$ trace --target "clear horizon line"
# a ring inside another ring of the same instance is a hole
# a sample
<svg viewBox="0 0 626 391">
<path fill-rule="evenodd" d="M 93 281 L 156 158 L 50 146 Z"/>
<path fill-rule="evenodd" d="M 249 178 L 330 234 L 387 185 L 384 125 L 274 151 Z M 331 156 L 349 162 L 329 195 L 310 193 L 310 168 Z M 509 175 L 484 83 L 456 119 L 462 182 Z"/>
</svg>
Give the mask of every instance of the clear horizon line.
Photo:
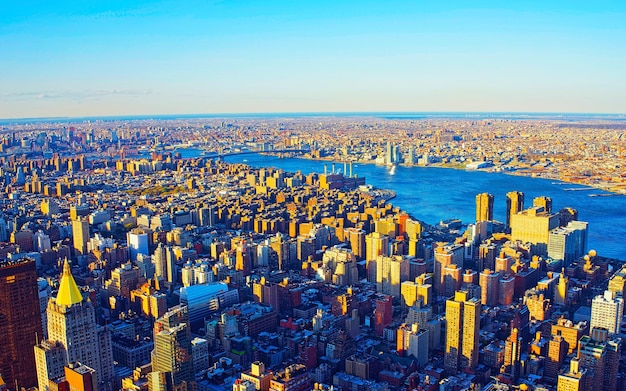
<svg viewBox="0 0 626 391">
<path fill-rule="evenodd" d="M 318 116 L 368 116 L 366 115 L 379 116 L 396 115 L 400 116 L 404 115 L 408 116 L 413 115 L 433 115 L 437 116 L 454 115 L 489 115 L 506 116 L 525 115 L 530 117 L 537 116 L 557 116 L 570 117 L 581 116 L 622 117 L 626 118 L 626 113 L 600 112 L 570 112 L 548 111 L 287 111 L 283 112 L 277 111 L 269 111 L 267 112 L 231 112 L 197 113 L 123 114 L 92 115 L 78 116 L 52 116 L 30 117 L 6 117 L 0 118 L 0 121 L 5 123 L 13 121 L 25 122 L 30 120 L 39 122 L 44 121 L 104 119 L 157 119 L 167 117 L 183 117 L 187 119 L 208 117 L 215 118 L 226 117 L 230 118 L 243 117 L 268 116 L 309 116 L 313 117 Z"/>
</svg>

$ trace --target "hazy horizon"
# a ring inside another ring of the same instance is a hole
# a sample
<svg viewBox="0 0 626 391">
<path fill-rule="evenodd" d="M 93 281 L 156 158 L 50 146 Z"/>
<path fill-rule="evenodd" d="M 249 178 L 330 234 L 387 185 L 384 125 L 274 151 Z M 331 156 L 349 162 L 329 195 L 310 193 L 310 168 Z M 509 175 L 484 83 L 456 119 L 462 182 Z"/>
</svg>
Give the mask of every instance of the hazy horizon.
<svg viewBox="0 0 626 391">
<path fill-rule="evenodd" d="M 7 4 L 0 18 L 0 119 L 56 117 L 155 116 L 182 113 L 246 114 L 250 113 L 385 112 L 471 112 L 626 113 L 626 54 L 620 49 L 626 40 L 626 4 L 608 1 L 563 1 L 502 4 L 494 1 L 465 2 L 403 1 L 290 2 L 218 1 L 115 1 L 103 3 L 51 2 L 31 1 Z"/>
</svg>

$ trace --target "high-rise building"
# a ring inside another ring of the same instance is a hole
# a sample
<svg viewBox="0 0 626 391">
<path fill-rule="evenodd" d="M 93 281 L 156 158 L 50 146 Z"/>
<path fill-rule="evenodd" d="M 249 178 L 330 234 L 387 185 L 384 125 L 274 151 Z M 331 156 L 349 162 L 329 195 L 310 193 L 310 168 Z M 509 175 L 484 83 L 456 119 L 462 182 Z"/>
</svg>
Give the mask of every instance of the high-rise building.
<svg viewBox="0 0 626 391">
<path fill-rule="evenodd" d="M 460 368 L 465 368 L 474 369 L 478 363 L 479 339 L 481 306 L 480 301 L 475 298 L 471 298 L 467 291 L 460 290 L 455 293 L 454 298 L 446 301 L 446 317 L 447 325 L 446 344 L 444 360 L 444 365 L 446 369 L 453 373 L 459 372 Z"/>
<path fill-rule="evenodd" d="M 394 149 L 395 147 L 389 140 L 386 145 L 385 162 L 387 164 L 392 164 L 394 161 Z"/>
<path fill-rule="evenodd" d="M 64 369 L 65 378 L 71 391 L 96 391 L 99 389 L 97 385 L 95 370 L 88 366 L 77 363 L 69 363 Z"/>
<path fill-rule="evenodd" d="M 493 211 L 494 195 L 487 193 L 481 193 L 476 196 L 476 222 L 487 221 L 493 221 Z"/>
<path fill-rule="evenodd" d="M 558 379 L 558 375 L 562 365 L 563 365 L 568 349 L 568 345 L 564 338 L 560 335 L 554 335 L 548 344 L 548 352 L 545 363 L 544 372 L 544 377 L 548 383 L 556 383 Z"/>
<path fill-rule="evenodd" d="M 376 264 L 377 269 L 376 274 L 377 291 L 398 298 L 400 297 L 401 289 L 401 282 L 409 280 L 409 262 L 407 258 L 397 255 L 389 257 L 381 256 L 377 257 Z"/>
<path fill-rule="evenodd" d="M 603 295 L 598 295 L 592 300 L 590 329 L 599 328 L 604 328 L 611 334 L 619 334 L 624 310 L 624 300 L 615 293 L 608 290 L 606 290 Z"/>
<path fill-rule="evenodd" d="M 139 228 L 135 228 L 127 233 L 127 241 L 130 254 L 130 258 L 133 262 L 137 260 L 137 255 L 142 254 L 145 256 L 149 256 L 149 234 L 146 230 Z"/>
<path fill-rule="evenodd" d="M 464 250 L 463 246 L 456 244 L 438 243 L 434 250 L 434 292 L 438 295 L 445 295 L 444 286 L 444 268 L 452 264 L 458 265 L 462 268 L 464 257 Z"/>
<path fill-rule="evenodd" d="M 190 331 L 186 306 L 179 305 L 172 308 L 162 317 L 155 322 L 154 329 L 154 340 L 155 348 L 152 354 L 152 373 L 158 373 L 158 379 L 159 389 L 153 382 L 150 391 L 164 389 L 168 391 L 179 390 L 190 390 L 195 381 L 193 363 L 193 355 Z"/>
<path fill-rule="evenodd" d="M 532 252 L 534 255 L 547 256 L 550 231 L 559 226 L 559 215 L 548 212 L 542 207 L 532 207 L 511 216 L 511 241 L 520 241 L 523 243 L 530 243 L 533 245 Z"/>
<path fill-rule="evenodd" d="M 461 267 L 455 264 L 451 264 L 443 268 L 443 294 L 447 297 L 452 297 L 457 290 L 460 289 L 463 282 L 462 279 L 462 271 Z"/>
<path fill-rule="evenodd" d="M 520 362 L 523 342 L 518 329 L 517 328 L 513 328 L 510 335 L 505 342 L 504 357 L 503 363 L 504 365 L 504 372 L 510 375 L 513 380 L 517 380 L 520 375 Z"/>
<path fill-rule="evenodd" d="M 578 342 L 582 336 L 588 333 L 588 323 L 584 321 L 578 323 L 574 323 L 570 320 L 565 318 L 561 318 L 557 320 L 556 324 L 552 324 L 551 329 L 551 335 L 561 335 L 568 345 L 568 350 L 567 355 L 577 351 L 578 347 Z"/>
<path fill-rule="evenodd" d="M 365 260 L 366 258 L 367 279 L 371 282 L 376 282 L 376 269 L 375 262 L 379 255 L 385 256 L 389 256 L 389 240 L 388 236 L 375 232 L 366 235 L 365 241 L 366 243 Z"/>
<path fill-rule="evenodd" d="M 36 343 L 36 338 L 43 334 L 42 330 L 36 269 L 35 260 L 24 260 L 8 263 L 0 262 L 0 373 L 10 389 L 16 386 L 27 388 L 36 386 L 37 382 L 36 372 L 33 365 L 35 361 L 33 347 Z"/>
<path fill-rule="evenodd" d="M 383 335 L 383 331 L 385 327 L 392 323 L 393 309 L 392 301 L 392 297 L 386 294 L 384 297 L 375 301 L 374 320 L 374 327 L 376 335 L 381 336 Z"/>
<path fill-rule="evenodd" d="M 89 241 L 90 236 L 89 231 L 89 225 L 88 221 L 84 220 L 77 220 L 72 221 L 73 247 L 74 247 L 76 256 L 83 255 L 87 255 L 87 244 Z"/>
<path fill-rule="evenodd" d="M 593 391 L 598 391 L 602 390 L 613 391 L 616 389 L 616 383 L 621 353 L 620 347 L 622 342 L 620 338 L 610 336 L 606 329 L 599 328 L 591 329 L 591 334 L 583 336 L 579 342 L 578 356 L 582 367 L 587 369 L 591 378 L 590 381 L 592 386 L 586 389 Z"/>
<path fill-rule="evenodd" d="M 366 239 L 365 241 L 366 233 L 364 230 L 351 227 L 345 229 L 345 233 L 347 241 L 349 241 L 352 251 L 356 257 L 360 260 L 365 258 L 366 254 Z"/>
<path fill-rule="evenodd" d="M 39 350 L 38 354 L 48 357 L 47 349 L 43 344 L 54 346 L 58 341 L 65 350 L 66 361 L 62 364 L 66 365 L 70 362 L 79 362 L 95 370 L 99 390 L 111 390 L 113 386 L 113 362 L 110 332 L 97 325 L 94 306 L 90 300 L 84 298 L 72 275 L 67 259 L 64 264 L 62 276 L 57 297 L 49 300 L 47 311 L 49 342 L 44 341 L 35 351 Z M 42 367 L 38 365 L 37 369 L 39 382 L 45 377 L 52 378 L 52 373 L 56 373 L 60 370 L 51 366 Z"/>
<path fill-rule="evenodd" d="M 499 278 L 498 283 L 498 304 L 507 306 L 512 304 L 514 295 L 515 283 L 515 277 L 510 274 L 504 274 Z"/>
<path fill-rule="evenodd" d="M 41 391 L 47 391 L 49 388 L 49 379 L 53 379 L 61 377 L 64 373 L 64 369 L 63 369 L 67 362 L 66 351 L 61 343 L 48 340 L 44 340 L 34 347 L 35 358 L 35 363 L 37 372 L 38 388 Z"/>
<path fill-rule="evenodd" d="M 412 307 L 419 299 L 425 305 L 429 305 L 432 299 L 432 285 L 423 279 L 423 275 L 412 281 L 404 281 L 401 285 L 402 304 L 406 307 Z"/>
<path fill-rule="evenodd" d="M 577 358 L 573 358 L 570 362 L 570 367 L 568 371 L 558 375 L 557 390 L 560 391 L 582 391 L 590 389 L 591 385 L 589 382 L 589 370 L 580 367 L 580 360 Z"/>
<path fill-rule="evenodd" d="M 586 252 L 587 240 L 587 229 L 588 223 L 579 221 L 571 221 L 564 227 L 558 227 L 550 231 L 548 241 L 548 256 L 555 260 L 562 260 L 567 267 L 572 262 L 583 256 Z"/>
<path fill-rule="evenodd" d="M 511 191 L 506 194 L 506 229 L 509 230 L 511 222 L 511 216 L 523 210 L 524 206 L 524 193 L 517 191 Z"/>
<path fill-rule="evenodd" d="M 499 299 L 499 284 L 500 274 L 496 273 L 486 268 L 479 276 L 479 284 L 481 292 L 481 304 L 489 306 L 497 306 Z"/>
</svg>

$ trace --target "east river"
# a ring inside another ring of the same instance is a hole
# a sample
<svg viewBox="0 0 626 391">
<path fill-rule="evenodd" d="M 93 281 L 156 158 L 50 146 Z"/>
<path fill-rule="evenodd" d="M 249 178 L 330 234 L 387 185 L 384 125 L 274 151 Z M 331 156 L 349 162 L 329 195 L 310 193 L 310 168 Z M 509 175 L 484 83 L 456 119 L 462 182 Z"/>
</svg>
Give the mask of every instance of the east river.
<svg viewBox="0 0 626 391">
<path fill-rule="evenodd" d="M 626 196 L 615 195 L 599 190 L 573 184 L 544 179 L 516 176 L 503 173 L 492 173 L 480 171 L 470 171 L 431 167 L 409 167 L 397 166 L 393 168 L 370 164 L 354 164 L 352 173 L 366 178 L 366 183 L 376 187 L 396 191 L 396 197 L 391 202 L 417 219 L 433 225 L 442 220 L 453 218 L 461 219 L 465 224 L 475 222 L 475 197 L 477 193 L 488 192 L 494 195 L 494 220 L 505 221 L 506 198 L 505 194 L 510 191 L 522 191 L 525 196 L 525 207 L 531 206 L 533 198 L 540 196 L 552 197 L 554 212 L 566 207 L 576 208 L 579 214 L 579 220 L 589 222 L 588 249 L 596 249 L 599 255 L 626 260 Z M 254 154 L 230 156 L 224 160 L 233 163 L 244 163 L 254 167 L 275 167 L 290 172 L 300 171 L 305 174 L 313 172 L 324 173 L 324 164 L 330 173 L 332 162 L 292 158 L 284 158 Z M 183 157 L 198 157 L 197 150 L 181 150 Z M 336 171 L 343 170 L 343 163 L 336 162 L 335 167 Z M 589 196 L 602 194 L 607 196 Z"/>
</svg>

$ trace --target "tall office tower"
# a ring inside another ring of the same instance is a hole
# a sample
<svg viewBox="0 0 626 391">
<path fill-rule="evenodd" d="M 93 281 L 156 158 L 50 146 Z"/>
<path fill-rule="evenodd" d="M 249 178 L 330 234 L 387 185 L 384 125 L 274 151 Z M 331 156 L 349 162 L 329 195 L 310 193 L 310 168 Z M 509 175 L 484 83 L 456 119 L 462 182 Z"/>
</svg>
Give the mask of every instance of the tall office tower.
<svg viewBox="0 0 626 391">
<path fill-rule="evenodd" d="M 487 193 L 481 193 L 476 196 L 476 222 L 487 221 L 493 221 L 493 211 L 494 195 Z"/>
<path fill-rule="evenodd" d="M 592 387 L 587 390 L 596 391 L 604 390 L 613 391 L 616 389 L 616 381 L 618 373 L 621 351 L 620 346 L 622 342 L 621 338 L 610 336 L 606 329 L 596 328 L 591 331 L 590 335 L 586 335 L 581 338 L 579 342 L 578 358 L 580 359 L 581 366 L 587 369 L 590 373 Z"/>
<path fill-rule="evenodd" d="M 418 329 L 416 324 L 412 324 L 412 331 L 409 337 L 409 343 L 408 350 L 407 354 L 416 358 L 418 362 L 422 367 L 426 365 L 428 361 L 430 348 L 429 343 L 430 333 L 426 326 Z"/>
<path fill-rule="evenodd" d="M 366 239 L 365 241 L 366 233 L 364 230 L 351 227 L 344 230 L 347 232 L 347 241 L 349 241 L 351 249 L 355 256 L 360 260 L 365 258 L 366 254 Z"/>
<path fill-rule="evenodd" d="M 401 296 L 402 294 L 401 302 L 406 307 L 412 307 L 419 299 L 425 305 L 429 305 L 432 300 L 432 285 L 421 276 L 415 279 L 415 281 L 405 281 L 401 283 Z"/>
<path fill-rule="evenodd" d="M 375 263 L 379 255 L 385 256 L 389 256 L 389 240 L 388 236 L 375 232 L 366 235 L 365 241 L 366 243 L 366 258 L 367 279 L 371 282 L 376 282 L 376 268 Z"/>
<path fill-rule="evenodd" d="M 155 266 L 155 276 L 160 280 L 167 280 L 167 268 L 166 249 L 162 245 L 162 243 L 159 243 L 152 256 L 152 262 Z"/>
<path fill-rule="evenodd" d="M 511 216 L 511 241 L 520 241 L 524 243 L 531 243 L 533 246 L 532 251 L 533 255 L 547 256 L 549 237 L 550 231 L 559 226 L 559 218 L 558 214 L 554 214 L 547 212 L 541 207 L 532 207 Z"/>
<path fill-rule="evenodd" d="M 479 338 L 481 306 L 480 302 L 475 298 L 470 298 L 469 292 L 462 290 L 455 292 L 454 299 L 450 299 L 446 301 L 446 319 L 447 323 L 446 346 L 444 360 L 444 367 L 452 373 L 458 373 L 460 368 L 465 368 L 474 369 L 478 363 Z"/>
<path fill-rule="evenodd" d="M 376 276 L 377 290 L 378 292 L 391 295 L 396 298 L 400 298 L 401 288 L 401 282 L 409 280 L 409 263 L 408 259 L 402 256 L 395 255 L 390 257 L 379 256 L 376 261 Z"/>
<path fill-rule="evenodd" d="M 479 276 L 479 283 L 481 291 L 481 304 L 489 306 L 497 306 L 499 299 L 499 284 L 500 274 L 496 273 L 486 268 Z"/>
<path fill-rule="evenodd" d="M 388 164 L 392 164 L 394 161 L 394 146 L 389 140 L 386 145 L 385 163 Z"/>
<path fill-rule="evenodd" d="M 90 234 L 89 233 L 89 225 L 88 221 L 84 220 L 73 220 L 72 223 L 73 245 L 75 252 L 76 256 L 82 255 L 86 255 L 87 251 L 87 244 L 89 241 Z"/>
<path fill-rule="evenodd" d="M 493 244 L 482 243 L 479 247 L 478 258 L 478 270 L 488 269 L 495 270 L 495 259 L 497 256 L 497 247 Z"/>
<path fill-rule="evenodd" d="M 428 330 L 422 328 L 417 324 L 403 324 L 397 329 L 396 346 L 397 353 L 403 356 L 412 356 L 416 358 L 420 365 L 425 365 L 428 361 L 428 353 L 429 349 L 428 344 Z"/>
<path fill-rule="evenodd" d="M 402 324 L 397 328 L 396 333 L 396 350 L 397 354 L 403 357 L 406 356 L 407 351 L 409 347 L 409 337 L 411 333 L 412 329 L 412 325 Z"/>
<path fill-rule="evenodd" d="M 524 206 L 524 193 L 517 191 L 511 191 L 506 194 L 506 229 L 510 231 L 511 216 L 523 210 Z"/>
<path fill-rule="evenodd" d="M 521 337 L 517 328 L 513 328 L 510 335 L 505 342 L 504 361 L 504 372 L 510 375 L 513 380 L 517 380 L 520 375 L 520 363 L 522 347 L 523 342 Z"/>
<path fill-rule="evenodd" d="M 514 295 L 515 285 L 515 279 L 514 275 L 508 274 L 504 274 L 499 278 L 498 283 L 498 304 L 507 306 L 512 304 Z"/>
<path fill-rule="evenodd" d="M 407 158 L 405 163 L 409 165 L 413 165 L 415 162 L 415 152 L 413 147 L 409 147 L 407 153 Z"/>
<path fill-rule="evenodd" d="M 574 357 L 570 362 L 569 371 L 563 373 L 558 375 L 557 390 L 560 391 L 582 391 L 589 390 L 592 386 L 590 383 L 589 371 L 585 368 L 580 368 L 580 359 Z"/>
<path fill-rule="evenodd" d="M 552 384 L 557 382 L 559 372 L 567 354 L 568 349 L 568 345 L 564 338 L 560 335 L 554 335 L 548 344 L 548 353 L 546 359 L 544 370 L 544 377 L 546 381 Z"/>
<path fill-rule="evenodd" d="M 10 263 L 0 263 L 0 372 L 9 389 L 13 389 L 16 384 L 20 387 L 29 388 L 37 385 L 36 371 L 33 365 L 35 360 L 33 349 L 37 336 L 42 336 L 41 316 L 39 310 L 39 300 L 36 267 L 35 261 L 26 259 Z"/>
<path fill-rule="evenodd" d="M 177 284 L 177 273 L 176 256 L 172 247 L 167 245 L 165 248 L 165 258 L 167 270 L 166 281 L 170 284 Z"/>
<path fill-rule="evenodd" d="M 546 213 L 552 213 L 552 199 L 549 197 L 544 196 L 540 196 L 533 199 L 533 207 L 539 207 L 543 208 Z"/>
<path fill-rule="evenodd" d="M 462 279 L 462 268 L 455 264 L 451 264 L 443 268 L 443 281 L 444 279 L 443 288 L 443 294 L 447 297 L 452 297 L 457 290 L 460 289 L 463 282 Z"/>
<path fill-rule="evenodd" d="M 462 268 L 464 256 L 464 250 L 463 246 L 456 244 L 448 244 L 440 242 L 434 250 L 434 291 L 436 295 L 444 295 L 444 268 L 452 264 L 456 264 Z"/>
<path fill-rule="evenodd" d="M 39 391 L 49 391 L 49 379 L 55 379 L 63 376 L 64 372 L 63 368 L 67 361 L 66 351 L 62 344 L 57 341 L 44 340 L 34 347 L 35 361 Z"/>
<path fill-rule="evenodd" d="M 564 227 L 558 227 L 550 231 L 548 241 L 548 256 L 555 260 L 562 260 L 565 266 L 569 266 L 570 263 L 585 255 L 587 243 L 587 229 L 588 223 L 580 221 L 571 221 Z"/>
<path fill-rule="evenodd" d="M 606 290 L 603 295 L 598 295 L 592 300 L 590 329 L 599 328 L 604 328 L 611 334 L 619 334 L 624 310 L 624 300 L 615 293 L 608 290 Z"/>
<path fill-rule="evenodd" d="M 145 256 L 149 256 L 149 234 L 146 230 L 139 228 L 135 228 L 127 233 L 127 241 L 130 254 L 130 258 L 133 262 L 137 260 L 137 255 L 142 254 Z"/>
<path fill-rule="evenodd" d="M 113 386 L 113 363 L 110 332 L 97 325 L 94 306 L 89 299 L 84 299 L 72 275 L 67 259 L 64 264 L 62 276 L 57 297 L 50 299 L 47 310 L 48 326 L 48 337 L 51 342 L 59 342 L 65 350 L 66 358 L 70 362 L 79 362 L 95 369 L 99 390 L 110 390 Z M 49 378 L 50 373 L 58 372 L 58 368 L 42 368 L 38 365 L 37 370 L 39 380 L 45 376 Z M 40 372 L 49 371 L 45 374 Z M 65 366 L 68 361 L 63 362 Z"/>
<path fill-rule="evenodd" d="M 382 336 L 384 328 L 392 323 L 393 309 L 392 301 L 392 297 L 386 294 L 383 298 L 375 300 L 374 320 L 375 324 L 374 323 L 375 332 L 377 336 Z"/>
<path fill-rule="evenodd" d="M 154 329 L 154 349 L 152 353 L 152 376 L 159 378 L 158 384 L 151 382 L 149 387 L 150 391 L 159 390 L 192 390 L 194 382 L 193 355 L 187 309 L 186 306 L 179 305 L 172 308 L 162 317 L 155 322 Z"/>
<path fill-rule="evenodd" d="M 554 303 L 560 305 L 567 305 L 567 298 L 569 287 L 569 278 L 563 273 L 559 273 L 558 282 L 555 288 L 554 293 Z"/>
</svg>

